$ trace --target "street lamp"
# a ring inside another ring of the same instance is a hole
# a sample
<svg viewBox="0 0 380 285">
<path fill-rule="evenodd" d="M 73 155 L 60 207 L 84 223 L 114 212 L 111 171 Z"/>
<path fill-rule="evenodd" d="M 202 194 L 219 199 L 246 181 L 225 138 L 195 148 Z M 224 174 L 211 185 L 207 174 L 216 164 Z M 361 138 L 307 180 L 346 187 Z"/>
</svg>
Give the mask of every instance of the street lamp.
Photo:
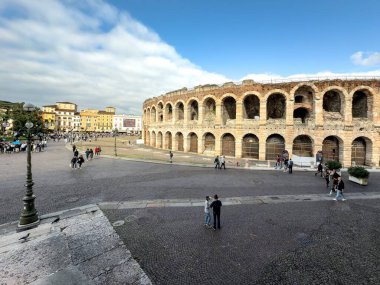
<svg viewBox="0 0 380 285">
<path fill-rule="evenodd" d="M 34 205 L 35 196 L 33 193 L 33 186 L 34 184 L 32 178 L 31 150 L 31 129 L 33 126 L 33 122 L 27 121 L 25 125 L 27 129 L 27 177 L 25 187 L 27 188 L 26 193 L 23 199 L 24 206 L 21 214 L 18 226 L 18 231 L 23 231 L 35 227 L 39 224 L 40 220 L 38 216 L 38 213 Z M 28 114 L 28 117 L 30 117 L 30 113 L 34 111 L 35 107 L 31 104 L 25 104 L 23 108 Z"/>
<path fill-rule="evenodd" d="M 118 130 L 116 127 L 113 131 L 114 139 L 114 155 L 117 156 L 117 150 L 116 139 L 118 131 Z"/>
</svg>

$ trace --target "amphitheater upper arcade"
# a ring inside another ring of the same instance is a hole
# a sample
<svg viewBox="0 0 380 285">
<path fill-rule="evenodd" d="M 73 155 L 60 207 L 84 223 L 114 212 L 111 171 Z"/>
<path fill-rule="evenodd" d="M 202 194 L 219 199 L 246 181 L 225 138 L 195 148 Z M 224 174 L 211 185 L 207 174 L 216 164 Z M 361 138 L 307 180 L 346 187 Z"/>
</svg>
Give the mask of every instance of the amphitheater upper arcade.
<svg viewBox="0 0 380 285">
<path fill-rule="evenodd" d="M 264 160 L 274 158 L 286 148 L 290 155 L 313 157 L 317 151 L 323 150 L 325 158 L 339 160 L 347 167 L 354 161 L 358 164 L 379 166 L 380 128 L 380 79 L 371 80 L 336 80 L 293 82 L 274 84 L 262 84 L 247 80 L 240 85 L 226 82 L 223 86 L 211 85 L 198 86 L 192 90 L 183 89 L 146 100 L 143 108 L 144 138 L 145 144 L 160 148 L 214 155 L 218 154 Z"/>
</svg>

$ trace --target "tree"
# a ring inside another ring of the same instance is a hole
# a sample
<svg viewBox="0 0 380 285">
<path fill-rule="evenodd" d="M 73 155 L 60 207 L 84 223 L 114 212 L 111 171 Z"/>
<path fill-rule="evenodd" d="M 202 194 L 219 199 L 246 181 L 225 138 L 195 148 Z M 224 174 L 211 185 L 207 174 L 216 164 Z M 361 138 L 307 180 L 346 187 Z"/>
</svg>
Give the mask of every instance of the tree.
<svg viewBox="0 0 380 285">
<path fill-rule="evenodd" d="M 19 104 L 15 104 L 11 111 L 10 117 L 13 119 L 13 131 L 19 135 L 20 135 L 27 132 L 27 128 L 25 126 L 26 122 L 29 121 L 33 123 L 33 127 L 31 130 L 32 134 L 36 134 L 44 132 L 44 125 L 43 123 L 40 109 L 38 108 L 37 107 L 35 111 L 29 113 L 23 110 L 23 103 L 17 103 Z"/>
</svg>

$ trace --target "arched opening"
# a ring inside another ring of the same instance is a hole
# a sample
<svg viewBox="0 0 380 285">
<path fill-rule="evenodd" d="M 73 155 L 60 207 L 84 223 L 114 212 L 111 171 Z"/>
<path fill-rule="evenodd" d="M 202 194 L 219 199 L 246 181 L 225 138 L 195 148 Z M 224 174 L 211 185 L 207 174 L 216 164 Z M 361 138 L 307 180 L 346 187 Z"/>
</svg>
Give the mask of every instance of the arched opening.
<svg viewBox="0 0 380 285">
<path fill-rule="evenodd" d="M 169 103 L 167 103 L 165 108 L 166 114 L 165 113 L 166 117 L 166 121 L 170 122 L 172 120 L 173 116 L 173 112 L 172 105 Z"/>
<path fill-rule="evenodd" d="M 204 121 L 207 122 L 211 123 L 214 122 L 215 118 L 216 110 L 216 104 L 214 99 L 212 98 L 207 98 L 204 103 Z"/>
<path fill-rule="evenodd" d="M 255 95 L 249 95 L 245 97 L 243 105 L 243 118 L 248 119 L 255 119 L 259 117 L 260 113 L 260 102 L 259 98 Z"/>
<path fill-rule="evenodd" d="M 292 150 L 294 156 L 295 155 L 302 157 L 313 157 L 313 143 L 310 137 L 306 135 L 299 135 L 301 136 L 297 136 L 293 141 L 293 146 Z"/>
<path fill-rule="evenodd" d="M 364 91 L 360 90 L 361 91 L 357 91 L 353 94 L 352 105 L 352 117 L 355 118 L 368 118 L 368 100 L 367 95 Z"/>
<path fill-rule="evenodd" d="M 299 109 L 295 109 L 293 113 L 293 118 L 296 119 L 300 119 L 302 123 L 305 123 L 308 118 L 310 117 L 310 113 L 308 109 L 304 108 L 297 108 Z"/>
<path fill-rule="evenodd" d="M 147 122 L 147 111 L 145 108 L 143 116 L 143 121 L 146 126 Z"/>
<path fill-rule="evenodd" d="M 259 157 L 259 139 L 253 134 L 248 134 L 243 137 L 242 150 L 242 157 L 245 158 L 249 158 L 258 159 Z"/>
<path fill-rule="evenodd" d="M 198 102 L 196 100 L 192 100 L 189 105 L 189 119 L 190 121 L 194 121 L 198 120 Z"/>
<path fill-rule="evenodd" d="M 152 135 L 151 146 L 154 147 L 156 147 L 156 134 L 153 130 Z"/>
<path fill-rule="evenodd" d="M 295 95 L 295 99 L 294 102 L 297 103 L 303 103 L 303 96 Z"/>
<path fill-rule="evenodd" d="M 160 102 L 157 107 L 158 117 L 158 122 L 163 122 L 163 104 Z"/>
<path fill-rule="evenodd" d="M 337 137 L 333 136 L 329 136 L 325 138 L 322 144 L 322 148 L 323 158 L 324 161 L 338 161 L 339 163 L 340 151 L 340 143 Z"/>
<path fill-rule="evenodd" d="M 151 112 L 151 122 L 155 123 L 156 121 L 156 108 L 154 107 L 152 107 Z"/>
<path fill-rule="evenodd" d="M 176 106 L 176 121 L 179 121 L 184 119 L 184 106 L 182 102 L 178 102 Z"/>
<path fill-rule="evenodd" d="M 204 151 L 207 152 L 209 151 L 212 152 L 215 150 L 215 136 L 211 133 L 206 133 L 204 137 Z"/>
<path fill-rule="evenodd" d="M 236 102 L 234 98 L 232 97 L 225 97 L 222 103 L 222 118 L 223 124 L 225 124 L 229 121 L 237 119 L 236 118 Z"/>
<path fill-rule="evenodd" d="M 159 148 L 163 148 L 163 137 L 161 132 L 158 132 L 157 137 L 158 135 L 158 143 L 157 147 Z"/>
<path fill-rule="evenodd" d="M 235 157 L 235 139 L 233 135 L 228 133 L 229 134 L 224 134 L 222 138 L 222 155 Z"/>
<path fill-rule="evenodd" d="M 331 90 L 326 92 L 323 96 L 323 108 L 325 112 L 338 113 L 342 114 L 343 116 L 344 104 L 344 96 L 341 91 L 335 90 Z"/>
<path fill-rule="evenodd" d="M 189 152 L 192 152 L 197 153 L 198 151 L 198 138 L 196 134 L 194 133 L 190 133 L 188 136 L 190 143 Z"/>
<path fill-rule="evenodd" d="M 280 157 L 285 149 L 285 142 L 284 138 L 280 135 L 276 134 L 273 134 L 269 136 L 266 141 L 266 160 L 273 160 L 277 159 L 278 154 Z"/>
<path fill-rule="evenodd" d="M 286 99 L 284 95 L 279 93 L 276 93 L 269 96 L 267 102 L 267 119 L 285 119 L 286 113 Z"/>
<path fill-rule="evenodd" d="M 165 145 L 166 143 L 165 148 L 167 149 L 172 150 L 172 136 L 171 132 L 166 132 L 165 137 Z"/>
<path fill-rule="evenodd" d="M 176 134 L 177 150 L 180 151 L 184 151 L 184 139 L 183 134 L 179 132 L 179 133 Z"/>
<path fill-rule="evenodd" d="M 370 166 L 372 163 L 372 141 L 366 137 L 358 137 L 352 142 L 351 155 L 351 161 L 352 165 L 359 165 L 363 166 L 365 165 Z"/>
<path fill-rule="evenodd" d="M 149 107 L 147 110 L 146 120 L 148 124 L 150 123 L 151 119 L 151 111 Z"/>
</svg>

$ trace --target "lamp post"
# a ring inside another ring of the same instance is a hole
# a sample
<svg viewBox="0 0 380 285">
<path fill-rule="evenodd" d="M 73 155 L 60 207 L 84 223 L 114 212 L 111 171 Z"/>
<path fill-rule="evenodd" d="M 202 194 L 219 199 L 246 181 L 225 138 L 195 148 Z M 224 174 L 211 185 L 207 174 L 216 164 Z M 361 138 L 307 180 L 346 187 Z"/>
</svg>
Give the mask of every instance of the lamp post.
<svg viewBox="0 0 380 285">
<path fill-rule="evenodd" d="M 33 126 L 33 122 L 27 121 L 25 125 L 27 129 L 27 177 L 25 186 L 27 190 L 26 189 L 26 194 L 23 199 L 24 206 L 21 214 L 18 226 L 18 231 L 26 230 L 37 226 L 40 221 L 37 210 L 35 208 L 34 201 L 36 197 L 33 193 L 33 186 L 34 184 L 32 178 L 31 148 L 31 129 Z M 23 108 L 28 114 L 30 117 L 30 113 L 34 111 L 35 107 L 31 104 L 24 104 Z"/>
<path fill-rule="evenodd" d="M 114 155 L 117 156 L 117 148 L 116 141 L 118 130 L 116 127 L 113 131 L 114 139 Z"/>
</svg>

